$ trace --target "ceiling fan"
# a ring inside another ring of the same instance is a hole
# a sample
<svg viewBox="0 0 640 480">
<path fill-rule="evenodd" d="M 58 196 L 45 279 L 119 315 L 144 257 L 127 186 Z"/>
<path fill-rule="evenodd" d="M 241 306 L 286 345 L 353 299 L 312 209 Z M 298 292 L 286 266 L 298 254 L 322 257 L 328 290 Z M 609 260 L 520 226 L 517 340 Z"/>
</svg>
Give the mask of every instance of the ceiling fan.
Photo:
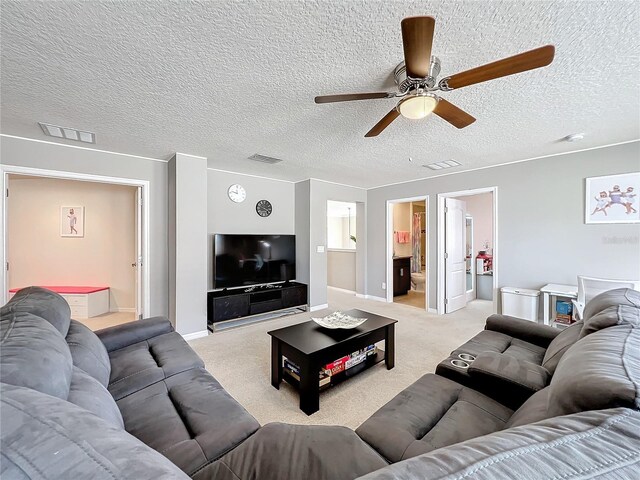
<svg viewBox="0 0 640 480">
<path fill-rule="evenodd" d="M 373 127 L 364 137 L 377 136 L 400 115 L 410 119 L 421 119 L 433 113 L 460 129 L 475 122 L 475 118 L 446 100 L 433 93 L 438 90 L 444 92 L 546 66 L 553 61 L 555 50 L 554 45 L 548 45 L 446 77 L 437 80 L 441 67 L 440 60 L 431 54 L 435 23 L 435 19 L 429 15 L 404 18 L 401 23 L 404 54 L 404 60 L 394 69 L 394 75 L 398 88 L 398 92 L 380 92 L 315 96 L 315 103 L 329 103 L 359 100 L 391 98 L 400 98 L 398 104 Z"/>
</svg>

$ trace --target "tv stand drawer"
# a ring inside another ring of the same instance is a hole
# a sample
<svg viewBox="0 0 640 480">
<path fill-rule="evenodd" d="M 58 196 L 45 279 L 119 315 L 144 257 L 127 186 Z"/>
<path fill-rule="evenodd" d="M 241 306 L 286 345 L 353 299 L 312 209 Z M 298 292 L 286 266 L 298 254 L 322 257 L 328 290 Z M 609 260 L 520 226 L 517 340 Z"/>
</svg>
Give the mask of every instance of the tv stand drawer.
<svg viewBox="0 0 640 480">
<path fill-rule="evenodd" d="M 213 299 L 213 322 L 237 318 L 249 315 L 249 295 L 238 295 L 236 296 L 232 296 Z"/>
<path fill-rule="evenodd" d="M 264 301 L 262 302 L 251 303 L 250 308 L 250 314 L 252 315 L 282 309 L 282 302 L 279 298 L 275 300 Z"/>
</svg>

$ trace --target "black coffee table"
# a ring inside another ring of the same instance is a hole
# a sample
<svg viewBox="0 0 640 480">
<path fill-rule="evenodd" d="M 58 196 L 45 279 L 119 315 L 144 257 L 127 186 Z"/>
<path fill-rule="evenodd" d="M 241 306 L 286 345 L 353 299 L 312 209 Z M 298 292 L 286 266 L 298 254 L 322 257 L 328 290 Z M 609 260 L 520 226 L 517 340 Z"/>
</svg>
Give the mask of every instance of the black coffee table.
<svg viewBox="0 0 640 480">
<path fill-rule="evenodd" d="M 267 332 L 272 338 L 272 384 L 277 390 L 283 378 L 283 356 L 300 367 L 299 391 L 300 395 L 300 409 L 309 416 L 319 410 L 319 371 L 325 365 L 335 360 L 380 341 L 385 340 L 385 352 L 379 352 L 380 358 L 384 358 L 388 370 L 394 367 L 395 320 L 380 316 L 372 313 L 354 309 L 344 312 L 354 317 L 367 318 L 366 322 L 353 329 L 328 329 L 310 321 Z"/>
</svg>

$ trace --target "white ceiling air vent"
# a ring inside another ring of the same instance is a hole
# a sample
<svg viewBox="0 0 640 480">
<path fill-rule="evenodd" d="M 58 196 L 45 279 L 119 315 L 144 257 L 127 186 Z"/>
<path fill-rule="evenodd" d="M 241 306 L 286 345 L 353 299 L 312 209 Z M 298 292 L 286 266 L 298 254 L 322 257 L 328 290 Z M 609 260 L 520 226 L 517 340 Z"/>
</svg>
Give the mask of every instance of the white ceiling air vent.
<svg viewBox="0 0 640 480">
<path fill-rule="evenodd" d="M 424 167 L 429 168 L 433 170 L 437 170 L 444 169 L 462 165 L 460 163 L 454 160 L 446 160 L 444 161 L 425 165 L 421 165 Z"/>
<path fill-rule="evenodd" d="M 40 122 L 39 123 L 45 135 L 54 137 L 94 144 L 95 142 L 95 133 L 72 128 L 53 125 Z"/>
<path fill-rule="evenodd" d="M 275 164 L 283 161 L 280 159 L 263 155 L 257 153 L 247 158 L 249 159 L 258 162 L 270 164 Z"/>
</svg>

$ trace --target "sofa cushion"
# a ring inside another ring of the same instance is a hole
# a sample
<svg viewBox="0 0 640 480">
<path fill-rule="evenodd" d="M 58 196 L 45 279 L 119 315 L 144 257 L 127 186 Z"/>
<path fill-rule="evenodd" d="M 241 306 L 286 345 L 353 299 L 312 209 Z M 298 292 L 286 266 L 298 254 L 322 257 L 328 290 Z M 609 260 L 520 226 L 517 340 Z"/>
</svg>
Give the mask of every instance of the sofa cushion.
<svg viewBox="0 0 640 480">
<path fill-rule="evenodd" d="M 21 289 L 17 292 L 8 303 L 7 306 L 11 305 L 14 312 L 27 312 L 44 319 L 56 328 L 64 338 L 67 333 L 70 321 L 70 308 L 66 300 L 60 295 L 52 291 L 36 286 L 32 286 Z"/>
<path fill-rule="evenodd" d="M 105 387 L 95 379 L 79 368 L 74 366 L 72 375 L 69 395 L 67 401 L 77 405 L 91 412 L 113 425 L 120 428 L 124 428 L 123 419 L 114 399 Z"/>
<path fill-rule="evenodd" d="M 542 362 L 542 366 L 552 375 L 554 373 L 558 363 L 566 351 L 570 347 L 579 339 L 583 326 L 583 322 L 582 321 L 573 324 L 564 329 L 550 344 L 544 355 Z"/>
<path fill-rule="evenodd" d="M 74 365 L 89 374 L 99 382 L 106 387 L 109 382 L 111 366 L 108 354 L 105 347 L 98 337 L 87 327 L 81 323 L 75 320 L 71 320 L 68 332 L 66 336 L 66 341 L 69 347 Z"/>
<path fill-rule="evenodd" d="M 550 416 L 563 415 L 584 411 L 618 407 L 640 408 L 640 329 L 627 325 L 618 325 L 590 334 L 573 345 L 562 358 L 550 383 L 549 410 Z"/>
<path fill-rule="evenodd" d="M 513 427 L 532 423 L 549 418 L 548 409 L 548 403 L 550 392 L 550 387 L 545 387 L 545 388 L 535 393 L 513 414 L 504 427 L 506 429 Z"/>
<path fill-rule="evenodd" d="M 91 413 L 73 404 L 30 389 L 0 384 L 0 410 L 2 462 L 0 462 L 0 477 L 10 479 L 91 479 L 95 480 L 184 479 L 189 478 L 167 459 L 123 430 L 114 426 Z"/>
<path fill-rule="evenodd" d="M 227 393 L 213 377 L 202 368 L 196 368 L 169 377 L 121 399 L 117 403 L 123 417 L 126 430 L 148 445 L 166 456 L 187 473 L 191 474 L 206 464 L 215 460 L 242 442 L 259 428 L 257 421 L 234 399 Z"/>
<path fill-rule="evenodd" d="M 427 374 L 399 394 L 375 413 L 355 431 L 358 435 L 387 459 L 394 462 L 502 429 L 512 414 L 512 410 L 477 392 L 440 376 Z"/>
<path fill-rule="evenodd" d="M 171 332 L 151 338 L 108 353 L 111 365 L 111 372 L 108 389 L 116 400 L 120 399 L 175 374 L 197 367 L 204 367 L 204 363 L 182 337 L 178 332 Z"/>
<path fill-rule="evenodd" d="M 592 299 L 585 307 L 583 316 L 584 320 L 584 325 L 580 336 L 581 338 L 589 334 L 614 325 L 628 324 L 636 327 L 640 327 L 640 292 L 626 288 L 621 288 L 603 292 Z"/>
<path fill-rule="evenodd" d="M 357 480 L 439 480 L 552 479 L 590 479 L 629 480 L 638 478 L 640 467 L 640 412 L 622 408 L 587 412 L 552 419 L 488 435 L 410 459 L 371 473 Z"/>
<path fill-rule="evenodd" d="M 452 354 L 467 353 L 477 356 L 481 353 L 487 352 L 502 353 L 540 365 L 545 353 L 545 348 L 518 339 L 502 333 L 489 330 L 483 330 L 467 342 L 452 352 Z"/>
<path fill-rule="evenodd" d="M 194 480 L 240 480 L 263 479 L 292 480 L 308 479 L 321 480 L 351 480 L 359 476 L 387 466 L 387 462 L 351 430 L 345 427 L 333 426 L 322 426 L 292 425 L 280 423 L 272 423 L 263 427 L 241 445 L 214 463 L 205 467 L 193 476 Z"/>
<path fill-rule="evenodd" d="M 66 399 L 69 392 L 72 370 L 72 361 L 69 349 L 64 339 L 59 332 L 53 325 L 42 318 L 23 311 L 15 311 L 13 303 L 9 303 L 0 309 L 0 377 L 4 383 L 31 388 L 40 392 L 60 398 Z"/>
</svg>

